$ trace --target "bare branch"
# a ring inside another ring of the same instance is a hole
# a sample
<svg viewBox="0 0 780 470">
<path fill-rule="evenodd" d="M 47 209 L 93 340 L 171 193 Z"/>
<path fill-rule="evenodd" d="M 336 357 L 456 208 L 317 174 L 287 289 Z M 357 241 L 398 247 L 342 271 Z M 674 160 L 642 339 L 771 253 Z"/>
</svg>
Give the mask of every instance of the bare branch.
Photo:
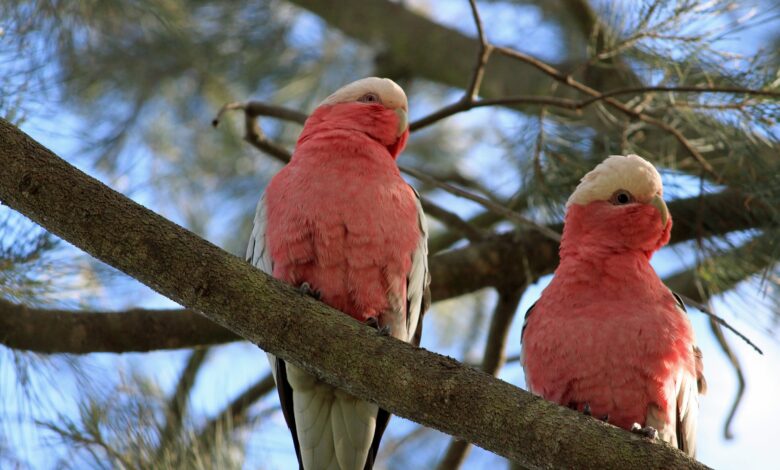
<svg viewBox="0 0 780 470">
<path fill-rule="evenodd" d="M 472 102 L 476 99 L 479 93 L 486 66 L 493 48 L 487 40 L 483 27 L 482 21 L 477 7 L 476 0 L 469 0 L 470 6 L 472 13 L 473 19 L 477 29 L 480 46 L 477 56 L 477 62 L 473 72 L 472 77 L 464 95 L 463 101 Z"/>
<path fill-rule="evenodd" d="M 699 93 L 738 94 L 745 95 L 769 97 L 780 97 L 780 91 L 734 87 L 713 87 L 691 86 L 679 85 L 681 86 L 654 86 L 632 87 L 617 89 L 604 92 L 599 96 L 584 100 L 579 103 L 579 107 L 586 107 L 598 101 L 615 96 L 627 94 L 641 94 L 653 92 L 686 93 Z"/>
<path fill-rule="evenodd" d="M 39 309 L 13 304 L 0 298 L 0 343 L 12 348 L 50 354 L 59 353 L 82 354 L 96 352 L 111 352 L 115 353 L 136 352 L 164 349 L 176 349 L 234 341 L 241 338 L 203 316 L 190 310 L 133 309 L 121 312 L 93 312 L 86 313 L 67 310 Z"/>
<path fill-rule="evenodd" d="M 468 240 L 473 242 L 477 242 L 485 239 L 485 234 L 481 231 L 464 220 L 456 214 L 437 205 L 425 197 L 421 197 L 421 201 L 423 209 L 426 215 L 433 217 L 459 233 Z"/>
<path fill-rule="evenodd" d="M 730 440 L 734 437 L 731 428 L 733 421 L 744 394 L 745 388 L 745 379 L 740 362 L 735 353 L 727 341 L 719 324 L 711 317 L 709 323 L 712 331 L 718 343 L 731 364 L 736 374 L 738 383 L 737 388 L 737 392 L 731 407 L 723 429 L 723 434 L 725 439 Z"/>
<path fill-rule="evenodd" d="M 437 180 L 415 169 L 402 166 L 401 171 L 419 180 L 446 190 L 451 193 L 478 203 L 487 209 L 503 216 L 507 219 L 511 221 L 536 231 L 555 241 L 560 241 L 560 234 L 549 228 L 538 224 L 503 206 L 490 200 L 474 194 L 449 184 Z"/>
</svg>

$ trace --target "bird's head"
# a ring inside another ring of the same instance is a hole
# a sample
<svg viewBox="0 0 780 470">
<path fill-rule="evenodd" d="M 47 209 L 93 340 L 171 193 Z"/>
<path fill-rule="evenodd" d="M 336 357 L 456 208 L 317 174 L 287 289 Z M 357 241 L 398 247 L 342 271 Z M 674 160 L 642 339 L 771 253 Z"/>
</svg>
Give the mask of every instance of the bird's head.
<svg viewBox="0 0 780 470">
<path fill-rule="evenodd" d="M 663 188 L 660 175 L 653 165 L 637 155 L 617 155 L 609 157 L 584 176 L 574 192 L 568 200 L 564 234 L 564 238 L 570 245 L 582 245 L 615 252 L 638 250 L 646 253 L 648 257 L 669 241 L 672 222 L 668 209 L 663 199 Z"/>
<path fill-rule="evenodd" d="M 310 131 L 339 129 L 361 132 L 386 148 L 393 159 L 397 157 L 406 145 L 409 134 L 407 98 L 402 88 L 390 79 L 373 77 L 368 77 L 349 84 L 339 89 L 324 100 L 312 114 L 306 124 Z M 305 138 L 308 129 L 304 129 L 301 139 Z"/>
</svg>

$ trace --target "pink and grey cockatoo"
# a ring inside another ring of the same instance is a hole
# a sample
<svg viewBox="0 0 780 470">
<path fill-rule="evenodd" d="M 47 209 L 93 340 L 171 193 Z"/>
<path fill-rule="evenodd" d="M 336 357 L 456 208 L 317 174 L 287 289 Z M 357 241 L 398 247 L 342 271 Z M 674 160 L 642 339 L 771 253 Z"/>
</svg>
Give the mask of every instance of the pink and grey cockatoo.
<svg viewBox="0 0 780 470">
<path fill-rule="evenodd" d="M 669 241 L 672 222 L 663 198 L 661 176 L 650 163 L 636 155 L 610 156 L 584 177 L 568 201 L 560 250 L 560 263 L 551 282 L 527 313 L 522 335 L 522 361 L 529 390 L 553 402 L 593 415 L 617 426 L 652 436 L 656 435 L 690 455 L 695 455 L 699 394 L 704 393 L 706 386 L 702 371 L 702 356 L 694 341 L 694 333 L 681 300 L 664 285 L 650 264 L 651 255 Z"/>
<path fill-rule="evenodd" d="M 314 295 L 331 306 L 398 339 L 419 344 L 423 315 L 430 302 L 427 256 L 427 225 L 417 193 L 401 178 L 396 160 L 408 140 L 407 99 L 402 89 L 391 80 L 371 77 L 349 84 L 325 99 L 306 121 L 290 163 L 272 179 L 258 205 L 246 258 L 259 269 Z M 301 469 L 363 470 L 371 468 L 390 414 L 373 404 L 356 398 L 321 381 L 297 367 L 269 354 L 285 419 L 291 431 Z"/>
</svg>

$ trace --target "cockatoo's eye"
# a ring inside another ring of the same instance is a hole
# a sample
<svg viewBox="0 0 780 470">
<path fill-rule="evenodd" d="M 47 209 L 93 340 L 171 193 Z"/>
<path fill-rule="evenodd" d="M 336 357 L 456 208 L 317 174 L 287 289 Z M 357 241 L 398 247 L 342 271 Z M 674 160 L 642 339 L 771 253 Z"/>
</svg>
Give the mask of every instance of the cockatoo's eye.
<svg viewBox="0 0 780 470">
<path fill-rule="evenodd" d="M 610 202 L 614 205 L 624 205 L 629 203 L 634 202 L 634 198 L 631 193 L 625 190 L 621 189 L 615 192 L 610 199 Z"/>
<path fill-rule="evenodd" d="M 381 103 L 381 101 L 379 97 L 374 93 L 367 93 L 359 98 L 357 101 L 365 103 L 371 103 L 369 104 L 377 103 Z"/>
</svg>

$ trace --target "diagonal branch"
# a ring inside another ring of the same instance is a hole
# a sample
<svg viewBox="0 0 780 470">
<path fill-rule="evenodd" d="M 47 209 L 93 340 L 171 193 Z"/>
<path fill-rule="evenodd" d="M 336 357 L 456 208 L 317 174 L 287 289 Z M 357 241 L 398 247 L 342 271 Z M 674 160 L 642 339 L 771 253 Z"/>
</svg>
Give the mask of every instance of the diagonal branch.
<svg viewBox="0 0 780 470">
<path fill-rule="evenodd" d="M 481 370 L 493 376 L 497 375 L 505 360 L 504 352 L 506 348 L 509 331 L 521 298 L 524 289 L 515 287 L 500 291 L 491 321 L 482 361 Z M 466 441 L 458 439 L 452 439 L 437 467 L 438 470 L 456 470 L 464 463 L 471 445 Z"/>
<path fill-rule="evenodd" d="M 479 93 L 484 75 L 485 69 L 493 49 L 492 45 L 488 41 L 485 34 L 481 18 L 477 7 L 476 0 L 469 0 L 470 7 L 475 25 L 477 30 L 479 42 L 479 48 L 476 65 L 474 68 L 470 82 L 463 97 L 463 101 L 472 102 L 476 99 Z"/>
<path fill-rule="evenodd" d="M 380 334 L 374 330 L 272 278 L 204 240 L 130 200 L 73 167 L 4 120 L 0 121 L 0 200 L 34 220 L 48 230 L 183 305 L 196 310 L 274 354 L 354 396 L 376 403 L 390 412 L 469 441 L 498 454 L 534 467 L 627 468 L 707 468 L 668 446 L 652 442 L 558 406 L 458 362 Z M 554 443 L 567 442 L 565 447 Z"/>
</svg>

